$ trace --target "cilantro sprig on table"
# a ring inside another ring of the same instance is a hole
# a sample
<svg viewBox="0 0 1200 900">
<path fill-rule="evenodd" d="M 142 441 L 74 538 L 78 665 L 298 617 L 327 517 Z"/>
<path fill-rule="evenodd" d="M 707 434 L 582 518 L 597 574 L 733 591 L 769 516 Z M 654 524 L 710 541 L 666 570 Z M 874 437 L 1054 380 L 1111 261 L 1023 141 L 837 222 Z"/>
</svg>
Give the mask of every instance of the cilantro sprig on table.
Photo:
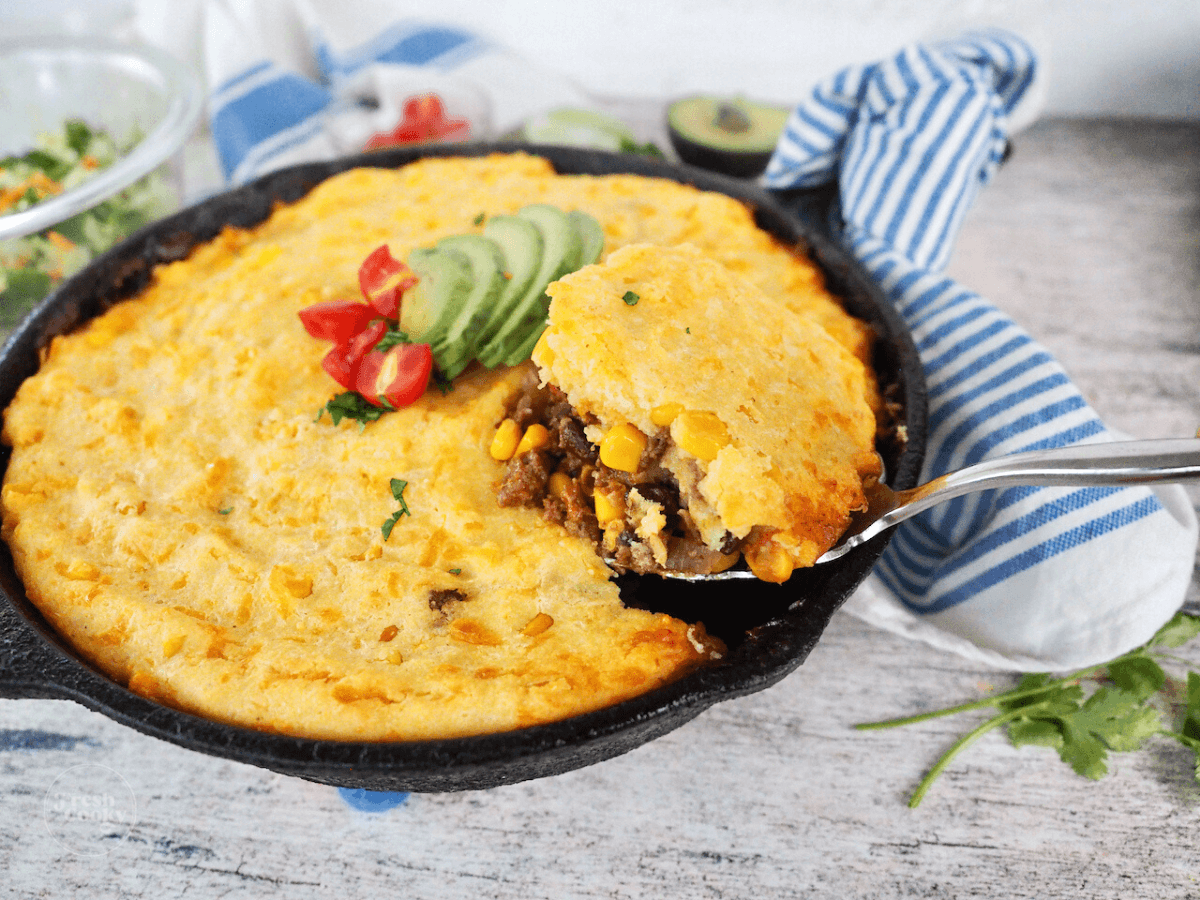
<svg viewBox="0 0 1200 900">
<path fill-rule="evenodd" d="M 937 778 L 962 751 L 988 732 L 1004 726 L 1014 746 L 1034 745 L 1052 747 L 1077 774 L 1096 780 L 1106 775 L 1108 752 L 1134 752 L 1151 738 L 1160 735 L 1177 741 L 1195 753 L 1195 778 L 1200 782 L 1200 674 L 1189 670 L 1183 680 L 1168 674 L 1162 664 L 1188 665 L 1186 661 L 1169 652 L 1200 635 L 1200 618 L 1179 613 L 1147 643 L 1104 664 L 1057 677 L 1043 673 L 1024 675 L 1014 689 L 964 704 L 907 717 L 857 725 L 860 730 L 896 727 L 990 707 L 997 712 L 958 739 L 929 770 L 909 799 L 909 807 L 917 807 Z"/>
</svg>

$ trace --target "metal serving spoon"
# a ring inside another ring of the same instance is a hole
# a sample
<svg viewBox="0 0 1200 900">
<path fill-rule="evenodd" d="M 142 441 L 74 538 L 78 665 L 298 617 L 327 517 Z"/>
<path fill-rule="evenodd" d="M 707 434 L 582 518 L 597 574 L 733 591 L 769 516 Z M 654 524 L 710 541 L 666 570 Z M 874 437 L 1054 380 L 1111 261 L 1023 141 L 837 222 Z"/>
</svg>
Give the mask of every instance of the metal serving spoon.
<svg viewBox="0 0 1200 900">
<path fill-rule="evenodd" d="M 1103 443 L 1025 452 L 989 460 L 938 477 L 918 487 L 896 491 L 881 483 L 868 491 L 868 509 L 855 515 L 839 542 L 815 561 L 819 564 L 830 562 L 892 527 L 940 503 L 972 492 L 1021 486 L 1130 486 L 1200 479 L 1200 438 L 1187 438 Z M 664 573 L 665 577 L 693 581 L 754 579 L 752 572 L 740 568 L 707 575 Z"/>
</svg>

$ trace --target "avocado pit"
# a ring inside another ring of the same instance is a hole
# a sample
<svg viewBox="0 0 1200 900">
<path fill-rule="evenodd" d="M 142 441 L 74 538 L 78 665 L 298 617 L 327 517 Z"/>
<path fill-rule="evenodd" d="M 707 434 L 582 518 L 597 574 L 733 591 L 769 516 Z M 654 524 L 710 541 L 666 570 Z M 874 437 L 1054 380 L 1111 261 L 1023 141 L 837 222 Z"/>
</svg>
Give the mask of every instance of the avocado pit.
<svg viewBox="0 0 1200 900">
<path fill-rule="evenodd" d="M 755 177 L 764 172 L 785 125 L 789 109 L 753 102 L 741 97 L 726 98 L 704 95 L 698 95 L 674 101 L 668 108 L 667 123 L 670 140 L 676 152 L 684 162 L 724 174 L 748 178 Z"/>
</svg>

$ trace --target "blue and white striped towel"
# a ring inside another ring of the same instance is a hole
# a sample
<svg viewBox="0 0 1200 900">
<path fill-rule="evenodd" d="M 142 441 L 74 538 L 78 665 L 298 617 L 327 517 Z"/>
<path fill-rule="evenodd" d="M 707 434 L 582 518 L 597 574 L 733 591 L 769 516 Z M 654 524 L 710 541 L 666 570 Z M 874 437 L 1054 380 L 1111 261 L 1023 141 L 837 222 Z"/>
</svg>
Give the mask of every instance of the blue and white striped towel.
<svg viewBox="0 0 1200 900">
<path fill-rule="evenodd" d="M 483 138 L 513 129 L 529 118 L 560 106 L 587 106 L 588 98 L 573 82 L 461 27 L 411 20 L 396 21 L 394 0 L 287 0 L 211 0 L 204 5 L 202 52 L 210 91 L 209 121 L 222 173 L 229 184 L 240 184 L 269 171 L 296 163 L 330 158 L 358 150 L 373 132 L 389 130 L 398 122 L 404 98 L 434 90 L 444 99 L 449 115 L 466 115 L 475 127 L 472 137 Z M 298 42 L 285 40 L 291 34 L 304 35 Z"/>
<path fill-rule="evenodd" d="M 792 114 L 763 179 L 774 190 L 838 182 L 839 196 L 833 228 L 879 281 L 910 327 L 924 363 L 931 404 L 925 479 L 989 458 L 1025 450 L 1110 440 L 1111 435 L 1051 355 L 999 309 L 942 273 L 968 206 L 1001 164 L 1010 116 L 1035 81 L 1037 62 L 1030 48 L 1017 36 L 993 30 L 938 44 L 909 46 L 884 62 L 846 69 L 819 85 Z M 1158 488 L 1013 489 L 976 494 L 940 506 L 899 527 L 878 567 L 846 609 L 874 623 L 1007 669 L 1069 669 L 1105 661 L 1148 639 L 1180 606 L 1192 574 L 1197 537 L 1196 515 L 1181 487 Z"/>
</svg>

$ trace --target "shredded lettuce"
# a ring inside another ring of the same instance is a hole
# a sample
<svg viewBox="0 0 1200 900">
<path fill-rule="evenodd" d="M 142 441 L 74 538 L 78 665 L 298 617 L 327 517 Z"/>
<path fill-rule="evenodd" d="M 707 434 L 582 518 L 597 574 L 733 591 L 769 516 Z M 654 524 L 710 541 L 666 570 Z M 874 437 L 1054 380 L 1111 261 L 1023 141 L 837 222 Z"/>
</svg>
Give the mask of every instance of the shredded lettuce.
<svg viewBox="0 0 1200 900">
<path fill-rule="evenodd" d="M 0 241 L 0 328 L 11 328 L 62 280 L 76 272 L 94 257 L 144 225 L 172 210 L 176 201 L 162 172 L 154 172 L 100 204 L 38 234 Z M 137 135 L 121 146 L 110 134 L 80 120 L 67 120 L 61 131 L 41 135 L 34 150 L 0 159 L 0 216 L 22 211 L 42 201 L 69 190 L 108 167 L 137 143 Z"/>
</svg>

